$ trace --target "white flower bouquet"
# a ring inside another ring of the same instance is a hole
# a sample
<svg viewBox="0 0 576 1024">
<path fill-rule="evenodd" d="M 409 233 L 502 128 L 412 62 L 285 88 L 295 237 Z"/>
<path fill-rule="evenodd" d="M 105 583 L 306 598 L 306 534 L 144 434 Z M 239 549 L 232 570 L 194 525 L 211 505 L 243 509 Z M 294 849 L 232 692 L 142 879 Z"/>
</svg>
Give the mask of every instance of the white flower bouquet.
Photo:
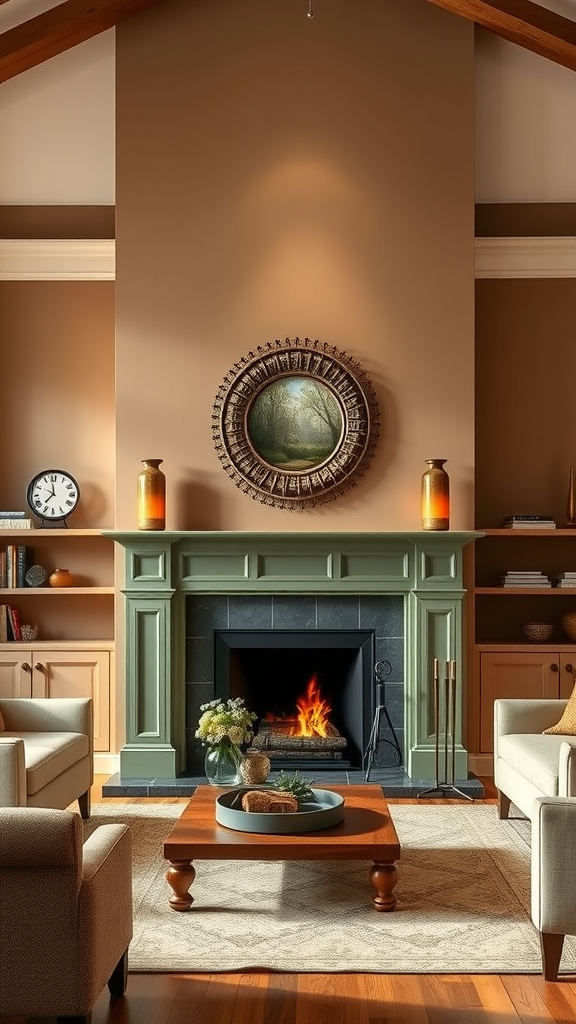
<svg viewBox="0 0 576 1024">
<path fill-rule="evenodd" d="M 239 747 L 249 742 L 253 737 L 253 723 L 258 716 L 246 708 L 243 698 L 237 697 L 225 700 L 217 699 L 200 706 L 201 715 L 195 735 L 205 745 L 209 747 L 219 746 L 223 741 Z"/>
</svg>

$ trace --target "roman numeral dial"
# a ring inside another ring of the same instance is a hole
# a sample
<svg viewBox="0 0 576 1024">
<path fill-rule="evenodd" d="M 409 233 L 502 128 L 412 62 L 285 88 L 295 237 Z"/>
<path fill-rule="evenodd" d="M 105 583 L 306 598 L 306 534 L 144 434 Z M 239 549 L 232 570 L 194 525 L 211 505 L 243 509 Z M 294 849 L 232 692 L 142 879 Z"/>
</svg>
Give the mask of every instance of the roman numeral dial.
<svg viewBox="0 0 576 1024">
<path fill-rule="evenodd" d="M 75 509 L 79 503 L 80 492 L 78 483 L 67 471 L 51 469 L 42 471 L 36 474 L 30 482 L 27 491 L 27 501 L 34 514 L 41 519 L 41 527 L 47 522 L 51 525 L 66 526 L 66 519 Z"/>
</svg>

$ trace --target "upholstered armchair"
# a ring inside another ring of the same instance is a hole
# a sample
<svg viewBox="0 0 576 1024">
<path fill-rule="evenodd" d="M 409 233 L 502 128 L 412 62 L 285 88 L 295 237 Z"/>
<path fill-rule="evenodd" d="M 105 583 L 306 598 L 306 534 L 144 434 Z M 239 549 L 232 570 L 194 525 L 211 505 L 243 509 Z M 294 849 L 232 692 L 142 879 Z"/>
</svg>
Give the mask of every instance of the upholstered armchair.
<svg viewBox="0 0 576 1024">
<path fill-rule="evenodd" d="M 557 726 L 568 706 L 568 701 L 560 699 L 497 699 L 494 704 L 494 780 L 498 793 L 499 818 L 507 818 L 511 801 L 527 818 L 532 818 L 534 799 L 543 796 L 576 796 L 576 736 L 565 732 L 550 734 L 543 731 Z"/>
<path fill-rule="evenodd" d="M 531 913 L 533 922 L 539 932 L 544 979 L 552 981 L 557 979 L 565 934 L 576 935 L 576 875 L 574 871 L 576 860 L 576 799 L 563 797 L 549 798 L 542 797 L 535 800 L 532 815 L 531 888 Z"/>
<path fill-rule="evenodd" d="M 53 1016 L 89 1022 L 94 1004 L 107 983 L 112 996 L 123 996 L 126 987 L 127 951 L 132 936 L 131 833 L 128 825 L 99 825 L 83 845 L 82 818 L 71 810 L 24 808 L 0 808 L 0 1016 Z"/>
<path fill-rule="evenodd" d="M 77 800 L 83 818 L 90 816 L 90 790 L 93 780 L 93 707 L 92 698 L 0 698 L 0 807 L 23 806 L 65 809 Z"/>
<path fill-rule="evenodd" d="M 500 699 L 494 702 L 494 779 L 498 792 L 498 812 L 500 818 L 508 818 L 511 802 L 531 821 L 531 917 L 539 933 L 544 978 L 551 981 L 557 979 L 565 935 L 576 935 L 576 876 L 574 869 L 576 854 L 576 735 L 571 735 L 565 730 L 573 728 L 573 696 L 570 701 L 554 699 Z M 550 729 L 562 731 L 545 732 Z"/>
</svg>

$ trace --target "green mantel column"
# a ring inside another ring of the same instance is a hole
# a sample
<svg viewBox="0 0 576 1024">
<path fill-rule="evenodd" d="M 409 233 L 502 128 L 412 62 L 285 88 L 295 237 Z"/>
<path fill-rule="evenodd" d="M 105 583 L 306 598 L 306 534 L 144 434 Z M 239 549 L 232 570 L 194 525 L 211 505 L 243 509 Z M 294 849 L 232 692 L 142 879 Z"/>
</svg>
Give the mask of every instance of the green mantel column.
<svg viewBox="0 0 576 1024">
<path fill-rule="evenodd" d="M 444 679 L 452 662 L 455 675 L 455 778 L 467 778 L 467 753 L 462 742 L 465 675 L 463 547 L 483 534 L 471 532 L 341 533 L 137 532 L 103 531 L 125 549 L 126 667 L 126 743 L 121 752 L 121 779 L 176 778 L 185 767 L 185 627 L 184 604 L 186 594 L 405 594 L 405 767 L 410 778 L 435 779 L 435 707 L 439 709 L 440 733 L 445 723 Z M 435 700 L 434 663 L 439 665 L 438 706 Z"/>
</svg>

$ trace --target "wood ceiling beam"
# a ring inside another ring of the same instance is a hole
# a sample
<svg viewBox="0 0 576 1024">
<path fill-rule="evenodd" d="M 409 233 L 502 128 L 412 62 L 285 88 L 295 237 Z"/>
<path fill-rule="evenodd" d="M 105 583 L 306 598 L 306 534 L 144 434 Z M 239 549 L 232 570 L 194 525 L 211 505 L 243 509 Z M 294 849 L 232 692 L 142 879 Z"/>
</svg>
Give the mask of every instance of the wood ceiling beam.
<svg viewBox="0 0 576 1024">
<path fill-rule="evenodd" d="M 562 16 L 528 0 L 427 0 L 432 3 L 452 13 L 471 20 L 503 38 L 576 72 L 576 22 Z"/>
<path fill-rule="evenodd" d="M 40 15 L 0 34 L 0 84 L 58 54 L 114 26 L 124 18 L 154 6 L 163 0 L 66 0 Z M 444 10 L 473 21 L 505 39 L 576 72 L 576 23 L 528 0 L 427 0 Z M 0 5 L 8 1 L 0 0 Z"/>
<path fill-rule="evenodd" d="M 125 18 L 154 6 L 162 0 L 67 0 L 32 19 L 0 34 L 0 84 L 60 53 L 81 43 L 112 27 Z"/>
</svg>

